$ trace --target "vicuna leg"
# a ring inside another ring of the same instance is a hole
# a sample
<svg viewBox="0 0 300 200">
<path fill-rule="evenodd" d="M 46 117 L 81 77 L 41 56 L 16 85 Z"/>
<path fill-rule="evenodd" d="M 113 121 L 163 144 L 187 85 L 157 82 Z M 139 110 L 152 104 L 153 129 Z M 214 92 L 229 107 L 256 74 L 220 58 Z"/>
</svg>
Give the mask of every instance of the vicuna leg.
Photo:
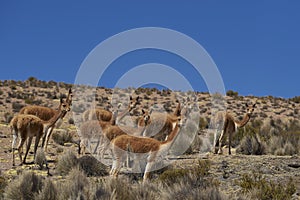
<svg viewBox="0 0 300 200">
<path fill-rule="evenodd" d="M 218 154 L 223 154 L 222 145 L 222 140 L 223 142 L 225 132 L 222 130 L 219 140 L 218 139 L 219 147 Z"/>
<path fill-rule="evenodd" d="M 35 144 L 34 149 L 34 159 L 35 159 L 38 145 L 39 144 L 40 136 L 36 136 Z"/>
<path fill-rule="evenodd" d="M 228 151 L 229 155 L 231 155 L 231 142 L 232 138 L 232 134 L 230 131 L 228 138 L 229 136 L 229 148 L 228 146 L 229 150 Z"/>
<path fill-rule="evenodd" d="M 116 177 L 118 177 L 118 174 L 124 161 L 125 153 L 126 152 L 120 152 L 124 150 L 118 150 L 120 151 L 117 156 L 115 153 L 115 156 L 112 167 L 110 175 Z"/>
<path fill-rule="evenodd" d="M 214 138 L 213 147 L 214 149 L 213 150 L 216 155 L 218 152 L 219 140 L 222 133 L 222 130 L 220 134 L 220 130 L 218 129 L 216 129 Z"/>
<path fill-rule="evenodd" d="M 148 158 L 147 159 L 147 163 L 145 169 L 143 180 L 144 181 L 148 180 L 150 177 L 150 173 L 152 170 L 152 168 L 155 162 L 155 159 L 157 155 L 154 153 L 155 154 L 150 154 Z"/>
<path fill-rule="evenodd" d="M 26 158 L 30 148 L 33 137 L 29 137 L 28 140 L 28 141 L 25 154 L 23 160 L 23 164 L 27 163 L 26 162 Z"/>
<path fill-rule="evenodd" d="M 24 144 L 26 140 L 26 138 L 21 138 L 21 139 L 18 146 L 18 151 L 19 157 L 21 164 L 19 165 L 22 165 L 22 154 L 21 156 L 22 147 Z"/>
<path fill-rule="evenodd" d="M 12 157 L 13 161 L 12 165 L 14 166 L 15 164 L 15 151 L 14 153 L 15 149 L 15 145 L 18 137 L 15 131 L 13 135 L 12 148 Z"/>
<path fill-rule="evenodd" d="M 42 143 L 42 147 L 43 147 L 45 152 L 47 152 L 47 147 L 50 137 L 51 134 L 54 128 L 55 127 L 50 127 L 47 131 L 47 132 L 43 139 Z"/>
</svg>

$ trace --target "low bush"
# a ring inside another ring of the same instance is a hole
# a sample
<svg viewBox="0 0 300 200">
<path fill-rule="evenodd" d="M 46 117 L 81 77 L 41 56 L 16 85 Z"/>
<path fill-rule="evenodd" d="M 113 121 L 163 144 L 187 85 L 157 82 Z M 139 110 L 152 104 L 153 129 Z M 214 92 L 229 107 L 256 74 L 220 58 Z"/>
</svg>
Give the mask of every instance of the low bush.
<svg viewBox="0 0 300 200">
<path fill-rule="evenodd" d="M 254 136 L 248 135 L 247 134 L 241 141 L 239 146 L 237 147 L 236 152 L 241 154 L 250 155 L 261 155 L 266 154 L 266 144 L 262 141 L 258 135 L 252 135 Z"/>
<path fill-rule="evenodd" d="M 73 168 L 78 166 L 78 160 L 77 158 L 72 151 L 69 150 L 61 156 L 60 156 L 58 160 L 56 169 L 60 174 L 65 175 L 69 173 L 69 171 L 73 169 Z"/>
<path fill-rule="evenodd" d="M 38 148 L 36 154 L 35 158 L 34 163 L 39 166 L 40 169 L 44 169 L 43 168 L 44 163 L 47 167 L 47 160 L 44 152 L 42 148 Z"/>
<path fill-rule="evenodd" d="M 54 141 L 56 143 L 63 146 L 66 143 L 72 142 L 73 140 L 73 134 L 71 132 L 67 131 L 58 131 L 60 132 L 55 132 L 52 134 L 52 138 Z"/>
<path fill-rule="evenodd" d="M 291 180 L 286 184 L 283 185 L 280 183 L 266 180 L 261 174 L 257 173 L 254 173 L 250 174 L 244 174 L 238 184 L 242 189 L 243 193 L 249 193 L 251 197 L 251 199 L 257 199 L 266 200 L 273 199 L 282 200 L 291 199 L 292 195 L 296 192 L 296 188 L 292 180 Z"/>
<path fill-rule="evenodd" d="M 56 186 L 50 179 L 46 179 L 44 184 L 41 190 L 38 194 L 35 195 L 35 200 L 57 200 L 58 198 L 58 191 Z"/>
<path fill-rule="evenodd" d="M 59 197 L 58 199 L 64 200 L 65 199 L 87 199 L 85 196 L 87 195 L 85 191 L 86 190 L 88 190 L 89 186 L 89 182 L 85 174 L 78 168 L 73 168 L 69 173 L 66 179 L 63 183 L 60 183 L 58 188 L 59 192 L 58 191 Z"/>
<path fill-rule="evenodd" d="M 6 177 L 0 176 L 0 199 L 3 199 L 3 195 L 4 193 L 6 185 L 7 187 L 7 182 L 5 178 Z"/>
<path fill-rule="evenodd" d="M 4 199 L 11 200 L 21 200 L 19 199 L 33 200 L 35 196 L 36 195 L 41 191 L 43 183 L 43 179 L 39 176 L 30 171 L 25 171 L 18 177 L 8 184 L 6 188 L 5 187 Z"/>
<path fill-rule="evenodd" d="M 80 157 L 78 160 L 80 168 L 87 176 L 103 176 L 108 175 L 107 169 L 106 165 L 105 165 L 96 159 L 95 157 L 91 156 L 82 156 L 84 157 Z"/>
</svg>

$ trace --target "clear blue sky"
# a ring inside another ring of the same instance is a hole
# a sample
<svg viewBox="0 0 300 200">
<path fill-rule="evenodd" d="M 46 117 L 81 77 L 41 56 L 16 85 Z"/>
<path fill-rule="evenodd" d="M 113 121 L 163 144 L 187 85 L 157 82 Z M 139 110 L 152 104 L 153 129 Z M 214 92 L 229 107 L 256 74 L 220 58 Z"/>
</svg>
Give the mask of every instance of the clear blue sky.
<svg viewBox="0 0 300 200">
<path fill-rule="evenodd" d="M 227 1 L 202 0 L 198 1 L 178 1 L 174 0 L 154 1 L 46 1 L 0 1 L 0 80 L 8 79 L 24 80 L 31 76 L 44 80 L 52 80 L 73 83 L 78 69 L 88 53 L 104 40 L 120 32 L 139 27 L 162 27 L 172 29 L 184 33 L 202 45 L 210 55 L 219 69 L 223 78 L 226 90 L 232 89 L 243 95 L 252 94 L 258 96 L 272 95 L 282 97 L 300 96 L 299 76 L 300 72 L 300 1 L 293 0 L 287 1 L 266 0 L 248 1 L 233 0 Z M 121 69 L 125 72 L 132 67 L 141 64 L 154 62 L 172 65 L 178 63 L 183 66 L 185 64 L 164 52 L 150 51 L 137 52 L 121 58 L 114 63 L 115 67 Z M 103 80 L 100 84 L 111 88 L 122 74 L 107 71 L 109 78 Z M 207 90 L 202 80 L 192 80 L 196 82 L 200 81 L 198 90 Z M 189 76 L 189 72 L 184 73 L 184 75 Z"/>
</svg>

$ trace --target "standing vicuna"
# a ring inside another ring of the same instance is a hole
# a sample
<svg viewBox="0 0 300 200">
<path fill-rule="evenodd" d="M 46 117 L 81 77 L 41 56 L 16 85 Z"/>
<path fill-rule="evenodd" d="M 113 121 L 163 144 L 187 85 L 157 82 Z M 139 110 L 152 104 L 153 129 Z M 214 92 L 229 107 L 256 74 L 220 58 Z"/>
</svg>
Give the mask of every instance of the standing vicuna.
<svg viewBox="0 0 300 200">
<path fill-rule="evenodd" d="M 107 121 L 91 120 L 83 122 L 80 128 L 80 149 L 82 149 L 82 154 L 85 154 L 85 150 L 87 146 L 88 147 L 90 148 L 91 146 L 90 144 L 93 139 L 96 139 L 97 142 L 96 147 L 94 150 L 94 152 L 95 154 L 103 136 L 103 131 L 109 127 L 110 126 L 114 126 L 116 123 L 117 117 L 119 117 L 118 114 L 118 108 L 117 110 L 112 112 L 112 117 L 110 121 Z M 121 104 L 119 104 L 118 107 L 119 109 Z"/>
<path fill-rule="evenodd" d="M 36 137 L 35 141 L 34 152 L 34 157 L 35 157 L 39 141 L 42 136 L 47 133 L 49 129 L 53 128 L 58 120 L 70 110 L 70 105 L 68 100 L 64 102 L 61 98 L 59 109 L 51 119 L 45 121 L 34 115 L 20 114 L 17 115 L 11 120 L 10 125 L 13 136 L 12 147 L 12 153 L 13 165 L 15 165 L 15 158 L 14 151 L 17 138 L 20 136 L 20 141 L 18 147 L 17 147 L 21 164 L 26 164 L 26 158 L 30 148 L 33 137 Z M 22 161 L 21 151 L 22 147 L 27 139 L 28 137 L 28 141 L 25 154 Z"/>
<path fill-rule="evenodd" d="M 101 139 L 101 147 L 99 151 L 99 155 L 102 157 L 103 157 L 110 144 L 111 141 L 120 136 L 129 134 L 134 136 L 138 136 L 142 135 L 146 128 L 150 119 L 150 116 L 151 112 L 149 113 L 143 110 L 142 109 L 143 117 L 142 115 L 144 126 L 142 127 L 138 127 L 118 126 L 110 126 L 106 128 L 103 132 L 103 136 Z M 129 166 L 129 161 L 127 161 L 127 166 Z M 127 149 L 131 149 L 129 145 Z"/>
<path fill-rule="evenodd" d="M 34 115 L 45 121 L 47 121 L 51 119 L 54 116 L 58 114 L 61 106 L 61 104 L 60 104 L 57 110 L 50 108 L 42 106 L 32 105 L 26 106 L 21 109 L 19 113 L 20 114 L 27 114 Z M 42 145 L 43 146 L 45 151 L 47 151 L 47 146 L 52 132 L 55 127 L 58 128 L 62 123 L 64 116 L 65 118 L 66 113 L 64 113 L 58 120 L 58 121 L 56 124 L 56 126 L 52 126 L 44 136 L 43 140 Z M 71 107 L 72 103 L 72 98 L 73 96 L 72 89 L 70 88 L 67 96 L 66 101 Z"/>
<path fill-rule="evenodd" d="M 179 102 L 178 104 L 173 114 L 168 114 L 156 112 L 155 112 L 151 114 L 151 119 L 148 124 L 147 127 L 143 133 L 143 136 L 148 137 L 149 137 L 162 141 L 166 140 L 168 136 L 172 131 L 174 128 L 173 124 L 177 122 L 178 118 L 181 114 L 181 106 Z M 144 119 L 143 117 L 138 120 L 138 127 L 142 127 L 144 123 Z"/>
<path fill-rule="evenodd" d="M 90 109 L 85 111 L 82 116 L 82 120 L 85 121 L 93 120 L 106 121 L 110 122 L 113 116 L 113 113 L 107 110 L 101 108 L 97 108 L 95 109 Z M 139 98 L 141 97 L 137 96 L 134 100 L 131 95 L 130 98 L 130 104 L 129 104 L 127 109 L 122 112 L 118 118 L 119 122 L 121 120 L 130 112 L 136 107 L 139 102 Z"/>
<path fill-rule="evenodd" d="M 256 103 L 251 106 L 246 103 L 246 113 L 241 121 L 235 120 L 233 116 L 227 112 L 218 112 L 216 115 L 214 125 L 217 130 L 216 129 L 214 140 L 214 153 L 222 154 L 223 153 L 222 148 L 222 141 L 223 143 L 225 137 L 227 136 L 229 141 L 228 148 L 228 152 L 230 156 L 231 152 L 231 143 L 233 135 L 237 130 L 237 128 L 240 128 L 245 126 L 249 121 L 256 105 Z"/>
<path fill-rule="evenodd" d="M 154 170 L 153 167 L 157 160 L 162 158 L 165 156 L 177 137 L 179 132 L 180 121 L 180 117 L 177 118 L 179 119 L 175 122 L 173 124 L 174 129 L 165 141 L 159 141 L 155 139 L 146 137 L 141 137 L 130 135 L 125 134 L 119 136 L 112 140 L 113 156 L 113 164 L 110 173 L 110 175 L 117 177 L 129 149 L 130 149 L 130 152 L 136 154 L 142 154 L 147 156 L 147 163 L 145 168 L 143 180 L 148 180 L 150 172 Z"/>
</svg>

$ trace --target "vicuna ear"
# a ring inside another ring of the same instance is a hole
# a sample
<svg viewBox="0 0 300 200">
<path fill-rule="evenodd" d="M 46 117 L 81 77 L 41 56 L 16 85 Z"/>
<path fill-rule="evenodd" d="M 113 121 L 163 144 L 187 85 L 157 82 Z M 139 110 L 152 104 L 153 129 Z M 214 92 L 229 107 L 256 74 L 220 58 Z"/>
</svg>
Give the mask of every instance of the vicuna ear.
<svg viewBox="0 0 300 200">
<path fill-rule="evenodd" d="M 245 104 L 247 108 L 248 106 L 249 108 L 248 103 Z"/>
<path fill-rule="evenodd" d="M 256 102 L 254 105 L 253 103 L 253 108 L 257 107 L 256 106 Z"/>
<path fill-rule="evenodd" d="M 133 99 L 131 95 L 130 98 L 131 102 Z"/>
<path fill-rule="evenodd" d="M 152 107 L 149 113 L 149 115 L 151 115 L 153 111 Z"/>
<path fill-rule="evenodd" d="M 142 113 L 145 114 L 144 108 L 143 110 L 142 108 Z"/>
<path fill-rule="evenodd" d="M 60 101 L 61 105 L 63 102 L 63 98 L 61 96 Z"/>
</svg>

